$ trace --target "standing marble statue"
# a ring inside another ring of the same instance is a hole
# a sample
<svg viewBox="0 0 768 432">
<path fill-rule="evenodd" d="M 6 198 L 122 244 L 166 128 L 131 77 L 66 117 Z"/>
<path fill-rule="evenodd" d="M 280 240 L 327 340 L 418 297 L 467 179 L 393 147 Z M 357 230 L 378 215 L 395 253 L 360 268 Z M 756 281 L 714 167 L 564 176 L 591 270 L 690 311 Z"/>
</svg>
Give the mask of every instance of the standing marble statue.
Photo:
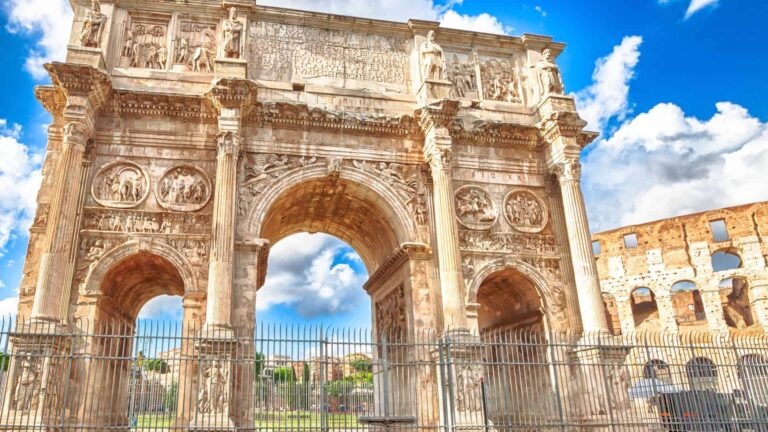
<svg viewBox="0 0 768 432">
<path fill-rule="evenodd" d="M 238 19 L 238 13 L 236 7 L 229 8 L 229 17 L 223 22 L 223 53 L 225 58 L 239 59 L 241 56 L 242 47 L 243 25 Z"/>
<path fill-rule="evenodd" d="M 422 78 L 424 81 L 437 80 L 445 80 L 446 76 L 445 61 L 444 51 L 440 45 L 435 42 L 435 31 L 430 31 L 427 37 L 427 41 L 422 44 L 420 48 L 420 59 Z"/>
<path fill-rule="evenodd" d="M 548 94 L 562 94 L 564 90 L 563 84 L 559 69 L 552 59 L 550 49 L 544 49 L 542 55 L 536 66 L 537 75 L 540 92 L 540 96 L 544 96 Z"/>
<path fill-rule="evenodd" d="M 102 14 L 99 0 L 92 0 L 91 9 L 87 11 L 84 17 L 80 37 L 81 42 L 83 47 L 99 47 L 104 29 L 107 19 L 106 15 Z"/>
</svg>

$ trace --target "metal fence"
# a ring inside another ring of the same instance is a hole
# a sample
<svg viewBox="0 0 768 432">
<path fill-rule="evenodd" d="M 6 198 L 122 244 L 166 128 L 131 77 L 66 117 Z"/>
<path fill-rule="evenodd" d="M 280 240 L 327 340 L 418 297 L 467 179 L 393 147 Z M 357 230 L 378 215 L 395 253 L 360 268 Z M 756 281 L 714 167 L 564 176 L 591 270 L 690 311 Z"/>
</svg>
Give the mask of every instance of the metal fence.
<svg viewBox="0 0 768 432">
<path fill-rule="evenodd" d="M 65 327 L 43 324 L 32 326 L 0 321 L 1 374 L 0 430 L 159 430 L 360 431 L 371 429 L 513 431 L 575 430 L 650 431 L 768 431 L 768 339 L 764 335 L 696 334 L 571 335 L 517 330 L 488 332 L 478 335 L 456 332 L 377 336 L 363 330 L 340 330 L 312 327 L 258 326 L 255 330 L 240 329 L 221 338 L 190 324 L 148 322 L 102 325 L 84 322 Z"/>
</svg>

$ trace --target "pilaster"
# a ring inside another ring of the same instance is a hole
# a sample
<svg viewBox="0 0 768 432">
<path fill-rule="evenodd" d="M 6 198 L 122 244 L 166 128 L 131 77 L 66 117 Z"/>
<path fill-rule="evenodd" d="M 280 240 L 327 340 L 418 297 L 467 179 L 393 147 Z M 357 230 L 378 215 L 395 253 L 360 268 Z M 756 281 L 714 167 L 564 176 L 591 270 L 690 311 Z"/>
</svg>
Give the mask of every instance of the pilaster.
<svg viewBox="0 0 768 432">
<path fill-rule="evenodd" d="M 664 331 L 673 332 L 677 332 L 678 330 L 672 298 L 670 293 L 662 293 L 656 296 L 656 301 L 659 315 L 659 319 L 661 327 Z"/>
</svg>

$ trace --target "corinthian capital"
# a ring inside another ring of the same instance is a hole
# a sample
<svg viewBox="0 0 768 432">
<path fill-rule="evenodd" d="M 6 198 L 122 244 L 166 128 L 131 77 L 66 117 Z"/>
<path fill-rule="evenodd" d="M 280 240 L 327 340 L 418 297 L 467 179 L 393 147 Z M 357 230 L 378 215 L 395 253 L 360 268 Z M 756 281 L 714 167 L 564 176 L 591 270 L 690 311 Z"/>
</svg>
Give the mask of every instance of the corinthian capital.
<svg viewBox="0 0 768 432">
<path fill-rule="evenodd" d="M 258 93 L 258 85 L 251 80 L 241 79 L 224 78 L 216 81 L 210 90 L 205 95 L 213 104 L 220 114 L 226 110 L 239 110 L 241 117 L 248 111 L 255 107 Z"/>
<path fill-rule="evenodd" d="M 72 146 L 81 151 L 85 151 L 86 145 L 92 134 L 89 128 L 83 123 L 75 121 L 72 121 L 65 124 L 63 130 L 63 141 L 65 146 Z"/>
<path fill-rule="evenodd" d="M 112 88 L 110 77 L 104 72 L 94 67 L 83 65 L 64 63 L 53 63 L 44 65 L 51 78 L 54 87 L 63 91 L 68 100 L 74 99 L 86 101 L 90 104 L 90 109 L 95 110 L 99 109 L 108 98 Z"/>
<path fill-rule="evenodd" d="M 422 107 L 418 113 L 421 129 L 425 134 L 434 129 L 441 129 L 443 133 L 447 133 L 459 110 L 459 105 L 458 101 L 452 100 L 442 100 L 442 101 Z"/>
<path fill-rule="evenodd" d="M 453 158 L 453 152 L 450 147 L 434 146 L 429 146 L 425 151 L 425 158 L 427 162 L 432 170 L 445 170 L 450 169 Z"/>
<path fill-rule="evenodd" d="M 241 147 L 241 137 L 237 134 L 233 132 L 230 131 L 219 134 L 217 138 L 218 150 L 218 156 L 229 155 L 238 155 Z"/>
<path fill-rule="evenodd" d="M 567 182 L 580 181 L 581 175 L 581 163 L 577 160 L 569 160 L 553 164 L 550 168 L 551 173 L 556 177 L 561 184 Z"/>
</svg>

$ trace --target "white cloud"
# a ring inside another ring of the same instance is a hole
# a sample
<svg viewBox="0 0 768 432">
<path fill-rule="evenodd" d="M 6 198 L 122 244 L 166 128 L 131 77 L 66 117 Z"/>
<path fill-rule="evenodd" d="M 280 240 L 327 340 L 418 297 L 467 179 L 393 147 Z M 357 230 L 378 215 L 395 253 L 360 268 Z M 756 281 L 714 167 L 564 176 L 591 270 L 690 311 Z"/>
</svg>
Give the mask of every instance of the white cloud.
<svg viewBox="0 0 768 432">
<path fill-rule="evenodd" d="M 17 314 L 19 299 L 17 296 L 0 300 L 0 320 L 4 319 L 5 317 L 14 316 Z"/>
<path fill-rule="evenodd" d="M 42 65 L 55 60 L 61 61 L 65 58 L 67 45 L 71 28 L 73 15 L 68 1 L 64 0 L 4 0 L 4 7 L 8 16 L 8 31 L 32 36 L 37 38 L 36 45 L 29 53 L 25 61 L 25 68 L 35 79 L 42 79 L 48 76 Z"/>
<path fill-rule="evenodd" d="M 659 104 L 650 110 L 622 124 L 610 138 L 598 142 L 584 158 L 584 187 L 590 212 L 590 220 L 595 231 L 717 208 L 768 199 L 768 184 L 764 177 L 768 169 L 768 124 L 750 115 L 745 108 L 727 101 L 716 104 L 717 111 L 711 118 L 704 120 L 686 115 L 683 109 L 673 104 Z"/>
<path fill-rule="evenodd" d="M 41 180 L 40 164 L 42 159 L 41 155 L 31 152 L 29 148 L 19 141 L 21 136 L 21 126 L 13 125 L 9 127 L 6 120 L 0 119 L 0 251 L 4 248 L 14 232 L 27 230 L 33 219 L 36 208 L 36 199 Z"/>
<path fill-rule="evenodd" d="M 172 296 L 162 295 L 152 299 L 143 306 L 139 313 L 138 318 L 144 319 L 183 320 L 183 307 L 182 298 L 178 296 Z"/>
<path fill-rule="evenodd" d="M 367 293 L 361 288 L 368 276 L 363 272 L 359 274 L 350 264 L 358 259 L 351 259 L 349 247 L 334 237 L 323 234 L 297 234 L 280 241 L 271 249 L 269 261 L 269 268 L 265 285 L 259 292 L 257 298 L 257 311 L 264 311 L 278 304 L 290 306 L 301 315 L 307 318 L 352 311 L 359 307 L 367 301 Z"/>
<path fill-rule="evenodd" d="M 706 8 L 716 6 L 719 2 L 719 0 L 691 0 L 691 1 L 686 11 L 685 18 L 688 19 L 694 14 Z"/>
<path fill-rule="evenodd" d="M 456 5 L 461 4 L 462 0 L 455 0 L 439 5 L 432 0 L 281 0 L 260 0 L 259 4 L 267 6 L 273 6 L 318 11 L 328 13 L 371 18 L 403 22 L 411 18 L 438 21 L 445 27 L 489 33 L 505 34 L 510 32 L 511 28 L 503 25 L 497 18 L 486 13 L 475 15 L 460 14 L 453 9 Z"/>
<path fill-rule="evenodd" d="M 547 12 L 539 5 L 536 5 L 534 8 L 535 11 L 539 13 L 542 17 L 546 17 L 547 16 Z"/>
<path fill-rule="evenodd" d="M 619 45 L 615 46 L 612 52 L 605 57 L 598 59 L 593 74 L 593 84 L 575 94 L 581 116 L 588 121 L 590 130 L 602 130 L 610 119 L 615 117 L 622 121 L 629 112 L 628 97 L 630 80 L 634 77 L 634 69 L 639 62 L 640 54 L 640 46 L 644 40 L 639 36 L 626 36 Z"/>
</svg>

